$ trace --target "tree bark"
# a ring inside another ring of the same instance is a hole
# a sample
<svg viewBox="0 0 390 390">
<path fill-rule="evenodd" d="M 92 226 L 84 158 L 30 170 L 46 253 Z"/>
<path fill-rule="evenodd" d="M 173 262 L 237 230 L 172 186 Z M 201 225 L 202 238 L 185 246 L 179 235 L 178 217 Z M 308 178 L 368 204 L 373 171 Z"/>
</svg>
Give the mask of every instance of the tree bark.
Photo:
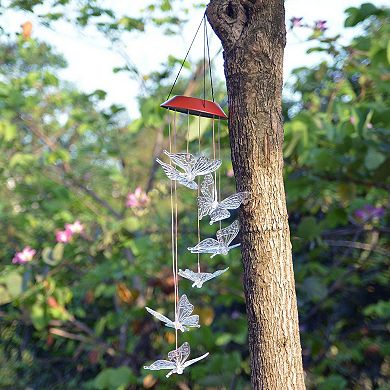
<svg viewBox="0 0 390 390">
<path fill-rule="evenodd" d="M 247 307 L 252 388 L 257 389 L 273 389 L 278 390 L 305 389 L 299 333 L 298 318 L 288 218 L 283 180 L 283 127 L 281 109 L 281 99 L 283 79 L 283 56 L 285 43 L 284 0 L 211 0 L 207 8 L 207 17 L 212 27 L 221 40 L 224 51 L 224 63 L 229 105 L 229 129 L 233 166 L 239 191 L 248 191 L 252 194 L 249 201 L 240 211 L 243 270 L 243 281 Z"/>
</svg>

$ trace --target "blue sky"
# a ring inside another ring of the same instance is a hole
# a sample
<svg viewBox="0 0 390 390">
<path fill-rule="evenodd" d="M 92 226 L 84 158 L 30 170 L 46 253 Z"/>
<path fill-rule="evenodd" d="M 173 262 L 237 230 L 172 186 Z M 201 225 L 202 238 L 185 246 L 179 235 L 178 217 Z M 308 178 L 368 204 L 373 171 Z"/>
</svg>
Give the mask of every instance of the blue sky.
<svg viewBox="0 0 390 390">
<path fill-rule="evenodd" d="M 113 74 L 112 67 L 123 66 L 123 58 L 109 47 L 107 42 L 92 31 L 87 30 L 83 32 L 63 22 L 59 23 L 53 31 L 39 25 L 30 15 L 18 13 L 2 16 L 1 24 L 9 31 L 20 31 L 20 25 L 27 20 L 31 20 L 34 25 L 33 34 L 55 46 L 59 52 L 63 53 L 69 64 L 68 68 L 61 72 L 62 78 L 74 83 L 82 90 L 89 92 L 99 88 L 108 92 L 107 103 L 116 103 L 125 105 L 131 117 L 136 117 L 138 113 L 135 98 L 139 91 L 139 84 L 124 73 Z M 142 73 L 146 74 L 154 70 L 171 54 L 179 58 L 183 57 L 202 16 L 203 10 L 191 11 L 191 19 L 185 27 L 180 35 L 172 36 L 164 36 L 158 28 L 148 28 L 146 33 L 140 33 L 132 34 L 124 49 L 127 55 Z M 346 44 L 353 35 L 352 29 L 343 29 L 344 10 L 351 6 L 358 6 L 364 2 L 360 0 L 332 0 L 324 1 L 302 0 L 285 0 L 287 22 L 293 16 L 303 17 L 309 24 L 318 19 L 327 19 L 329 28 L 327 34 L 332 35 L 341 33 Z M 324 58 L 325 54 L 315 54 L 307 55 L 306 51 L 312 43 L 303 42 L 307 32 L 303 31 L 296 34 L 288 33 L 284 65 L 285 81 L 288 82 L 292 69 L 300 66 L 313 64 Z M 113 8 L 119 13 L 135 16 L 139 15 L 139 10 L 149 2 L 142 0 L 134 1 L 112 0 L 106 0 L 104 6 Z M 202 41 L 198 40 L 190 54 L 190 60 L 195 61 L 202 57 L 203 51 Z M 218 51 L 219 47 L 218 37 L 211 34 L 211 57 Z M 222 55 L 214 61 L 216 72 L 222 76 L 223 72 Z M 386 0 L 371 1 L 377 6 L 386 5 Z"/>
</svg>

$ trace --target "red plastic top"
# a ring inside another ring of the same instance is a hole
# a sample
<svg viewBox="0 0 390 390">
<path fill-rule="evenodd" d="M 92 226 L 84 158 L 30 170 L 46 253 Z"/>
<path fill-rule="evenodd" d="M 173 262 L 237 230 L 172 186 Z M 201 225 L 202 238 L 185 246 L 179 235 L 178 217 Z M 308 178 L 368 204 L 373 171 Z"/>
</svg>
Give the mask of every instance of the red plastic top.
<svg viewBox="0 0 390 390">
<path fill-rule="evenodd" d="M 193 97 L 178 95 L 180 96 L 175 96 L 160 105 L 160 107 L 180 112 L 198 116 L 210 118 L 214 118 L 227 119 L 226 115 L 220 106 L 216 103 L 211 101 Z"/>
</svg>

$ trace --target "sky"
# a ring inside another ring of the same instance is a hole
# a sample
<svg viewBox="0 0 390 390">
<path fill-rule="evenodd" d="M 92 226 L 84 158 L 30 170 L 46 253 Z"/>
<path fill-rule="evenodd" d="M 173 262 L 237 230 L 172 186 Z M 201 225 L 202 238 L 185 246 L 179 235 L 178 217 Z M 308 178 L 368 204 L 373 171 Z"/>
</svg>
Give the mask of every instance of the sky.
<svg viewBox="0 0 390 390">
<path fill-rule="evenodd" d="M 61 78 L 71 82 L 86 93 L 99 89 L 107 91 L 107 105 L 114 103 L 124 105 L 128 110 L 130 117 L 135 118 L 138 114 L 137 104 L 135 99 L 139 91 L 139 83 L 131 79 L 127 73 L 113 73 L 112 69 L 124 65 L 123 58 L 109 47 L 107 41 L 91 32 L 82 32 L 63 22 L 57 24 L 54 31 L 42 26 L 29 14 L 14 13 L 2 17 L 1 24 L 9 31 L 20 31 L 20 25 L 27 20 L 33 21 L 33 34 L 53 45 L 66 58 L 69 66 L 60 73 Z M 136 33 L 132 34 L 124 49 L 127 55 L 142 73 L 146 74 L 154 70 L 171 54 L 181 59 L 185 54 L 203 14 L 203 10 L 193 10 L 191 14 L 191 19 L 183 29 L 182 33 L 174 36 L 163 35 L 159 29 L 148 27 L 145 33 Z M 285 0 L 286 22 L 293 16 L 301 17 L 310 24 L 319 19 L 327 20 L 329 29 L 326 33 L 330 36 L 341 33 L 344 43 L 348 42 L 354 34 L 352 29 L 344 29 L 343 24 L 345 17 L 344 10 L 349 7 L 358 6 L 364 2 L 360 0 L 330 0 L 324 1 L 302 0 Z M 285 52 L 284 69 L 285 83 L 289 81 L 291 72 L 295 67 L 313 65 L 327 55 L 319 53 L 307 55 L 306 51 L 313 43 L 304 42 L 307 31 L 299 30 L 295 33 L 288 32 Z M 112 8 L 116 11 L 134 17 L 139 16 L 139 10 L 149 2 L 143 0 L 131 1 L 117 0 L 105 0 L 104 6 Z M 220 47 L 219 39 L 211 32 L 210 37 L 210 50 L 215 72 L 223 78 L 223 60 L 221 55 L 214 58 Z M 203 56 L 202 34 L 200 34 L 191 51 L 189 59 L 195 62 Z M 389 4 L 383 0 L 371 1 L 378 6 Z"/>
</svg>

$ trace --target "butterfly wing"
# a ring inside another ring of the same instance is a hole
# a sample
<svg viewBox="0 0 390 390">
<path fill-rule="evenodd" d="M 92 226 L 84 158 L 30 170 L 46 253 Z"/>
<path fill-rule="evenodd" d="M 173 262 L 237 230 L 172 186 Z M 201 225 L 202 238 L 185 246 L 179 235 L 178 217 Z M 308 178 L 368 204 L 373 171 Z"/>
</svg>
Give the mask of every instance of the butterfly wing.
<svg viewBox="0 0 390 390">
<path fill-rule="evenodd" d="M 247 192 L 241 192 L 232 195 L 227 198 L 219 203 L 217 207 L 210 215 L 210 224 L 230 217 L 230 214 L 228 210 L 237 209 L 248 196 L 250 194 Z"/>
<path fill-rule="evenodd" d="M 183 319 L 182 324 L 189 327 L 200 327 L 199 322 L 199 315 L 192 315 Z"/>
<path fill-rule="evenodd" d="M 190 353 L 190 347 L 187 341 L 178 348 L 168 353 L 168 359 L 177 363 L 175 364 L 179 364 L 182 365 L 182 364 L 188 357 Z"/>
<path fill-rule="evenodd" d="M 172 361 L 164 360 L 158 360 L 148 366 L 144 366 L 144 369 L 153 370 L 171 369 L 175 369 L 176 367 L 176 362 Z"/>
<path fill-rule="evenodd" d="M 220 201 L 220 206 L 225 209 L 237 209 L 242 203 L 242 202 L 248 198 L 249 194 L 248 192 L 240 192 L 230 196 L 221 202 Z"/>
<path fill-rule="evenodd" d="M 228 246 L 233 240 L 237 235 L 239 231 L 239 224 L 238 220 L 237 220 L 232 223 L 232 224 L 225 228 L 217 231 L 216 235 L 217 239 L 221 245 Z"/>
<path fill-rule="evenodd" d="M 198 188 L 198 186 L 196 182 L 192 180 L 188 180 L 185 176 L 185 174 L 181 174 L 178 179 L 179 183 L 191 189 L 195 189 L 194 190 Z"/>
<path fill-rule="evenodd" d="M 213 175 L 211 174 L 206 174 L 202 182 L 200 191 L 205 197 L 213 199 L 214 195 L 214 187 L 215 189 Z"/>
<path fill-rule="evenodd" d="M 194 307 L 189 301 L 186 295 L 184 294 L 183 294 L 180 299 L 178 305 L 178 319 L 180 323 L 184 324 L 184 319 L 190 316 L 194 309 Z"/>
<path fill-rule="evenodd" d="M 217 277 L 225 272 L 230 268 L 228 266 L 227 268 L 222 270 L 218 270 L 213 273 L 212 272 L 212 276 L 213 278 Z"/>
<path fill-rule="evenodd" d="M 222 162 L 223 161 L 217 160 L 212 160 L 207 158 L 203 156 L 200 156 L 196 161 L 194 165 L 192 166 L 191 171 L 195 176 L 205 175 L 209 173 L 213 172 L 221 166 Z"/>
<path fill-rule="evenodd" d="M 216 209 L 210 213 L 210 225 L 211 225 L 215 222 L 225 219 L 230 217 L 230 212 L 219 205 L 218 205 Z"/>
<path fill-rule="evenodd" d="M 203 216 L 208 215 L 211 211 L 214 199 L 214 182 L 212 174 L 207 174 L 202 182 L 200 191 L 203 195 L 198 197 L 198 201 L 199 219 L 203 219 Z"/>
<path fill-rule="evenodd" d="M 156 311 L 153 310 L 148 307 L 144 308 L 151 314 L 159 320 L 163 322 L 168 326 L 172 327 L 172 324 L 174 328 L 174 322 L 173 322 L 168 318 L 161 314 Z"/>
<path fill-rule="evenodd" d="M 162 167 L 167 177 L 172 180 L 178 180 L 181 178 L 180 173 L 180 172 L 170 165 L 165 163 L 158 159 L 156 159 L 157 163 L 159 163 Z"/>
<path fill-rule="evenodd" d="M 183 272 L 180 268 L 178 274 L 179 275 L 184 278 L 191 280 L 191 281 L 195 281 L 197 279 L 196 275 L 198 275 L 192 271 L 193 270 L 187 269 L 184 271 Z"/>
<path fill-rule="evenodd" d="M 164 150 L 164 154 L 166 154 L 171 160 L 173 162 L 178 166 L 187 172 L 190 171 L 191 166 L 196 162 L 195 158 L 192 154 L 188 153 L 177 153 L 175 154 L 167 152 L 169 151 Z"/>
<path fill-rule="evenodd" d="M 220 247 L 220 242 L 216 240 L 211 238 L 206 238 L 208 239 L 203 240 L 193 247 L 188 247 L 187 249 L 192 253 L 212 253 L 218 252 L 218 251 Z"/>
<path fill-rule="evenodd" d="M 205 358 L 210 354 L 208 353 L 205 354 L 199 357 L 192 359 L 188 361 L 183 364 L 183 368 L 185 368 Z"/>
</svg>

